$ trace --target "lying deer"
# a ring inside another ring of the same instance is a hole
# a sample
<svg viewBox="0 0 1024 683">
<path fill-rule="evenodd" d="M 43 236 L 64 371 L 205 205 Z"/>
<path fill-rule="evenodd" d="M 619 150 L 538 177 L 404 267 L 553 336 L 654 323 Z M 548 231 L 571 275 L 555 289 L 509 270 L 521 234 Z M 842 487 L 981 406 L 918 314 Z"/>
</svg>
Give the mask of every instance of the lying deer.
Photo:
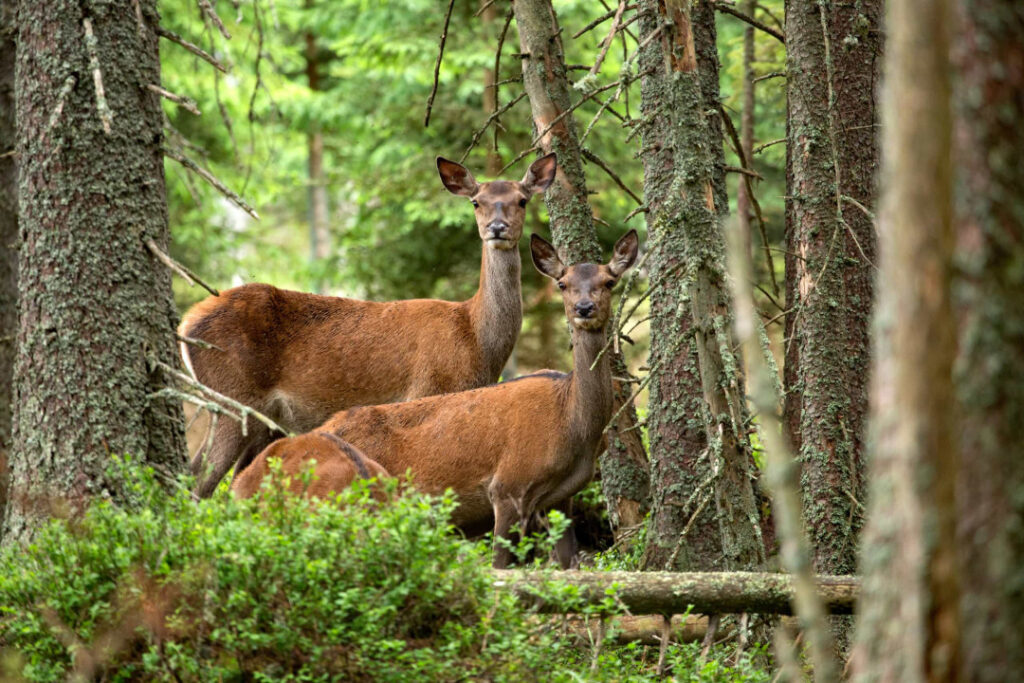
<svg viewBox="0 0 1024 683">
<path fill-rule="evenodd" d="M 281 439 L 271 444 L 264 452 L 268 455 L 241 471 L 232 482 L 231 489 L 236 496 L 248 498 L 258 493 L 263 479 L 269 474 L 269 458 L 279 458 L 285 453 L 301 453 L 303 458 L 283 458 L 282 474 L 290 478 L 290 490 L 295 493 L 304 493 L 309 496 L 322 498 L 349 486 L 357 479 L 385 479 L 390 475 L 381 465 L 366 456 L 351 444 L 328 432 L 312 432 L 287 439 Z M 300 477 L 304 464 L 309 461 L 317 462 L 316 477 L 307 486 Z M 379 499 L 384 494 L 375 490 L 374 497 Z"/>
<path fill-rule="evenodd" d="M 282 290 L 266 284 L 248 284 L 205 299 L 187 312 L 180 326 L 181 335 L 206 341 L 217 348 L 181 344 L 182 359 L 202 383 L 277 420 L 282 426 L 300 433 L 314 428 L 336 412 L 352 406 L 382 404 L 479 387 L 496 381 L 518 338 L 522 317 L 519 248 L 528 199 L 549 187 L 556 174 L 556 156 L 552 153 L 533 162 L 522 180 L 478 183 L 464 166 L 441 158 L 436 159 L 441 180 L 451 193 L 471 198 L 482 245 L 481 285 L 468 301 L 416 300 L 374 302 Z M 269 428 L 249 419 L 247 433 L 233 420 L 218 420 L 206 464 L 199 449 L 191 467 L 197 478 L 196 495 L 207 498 L 234 464 L 238 473 L 273 440 Z"/>
<path fill-rule="evenodd" d="M 499 569 L 508 565 L 511 551 L 497 539 L 508 539 L 515 524 L 523 527 L 534 515 L 564 503 L 591 479 L 602 432 L 612 413 L 612 389 L 608 353 L 600 353 L 606 343 L 605 328 L 609 318 L 613 285 L 637 258 L 638 234 L 631 230 L 618 241 L 608 265 L 583 264 L 565 267 L 551 244 L 534 234 L 531 239 L 532 259 L 540 272 L 558 281 L 573 339 L 573 372 L 568 375 L 546 370 L 508 382 L 459 393 L 428 397 L 403 403 L 353 408 L 336 414 L 314 433 L 332 434 L 353 443 L 393 474 L 411 470 L 413 486 L 424 492 L 438 494 L 451 487 L 460 502 L 452 521 L 472 535 L 493 526 L 495 540 L 493 565 Z M 297 437 L 279 441 L 258 456 L 250 468 L 263 473 L 268 457 L 282 457 L 286 467 L 297 469 L 308 458 Z M 573 561 L 574 537 L 568 533 L 556 547 L 556 556 L 564 567 Z M 329 462 L 319 462 L 314 472 L 331 488 Z"/>
</svg>

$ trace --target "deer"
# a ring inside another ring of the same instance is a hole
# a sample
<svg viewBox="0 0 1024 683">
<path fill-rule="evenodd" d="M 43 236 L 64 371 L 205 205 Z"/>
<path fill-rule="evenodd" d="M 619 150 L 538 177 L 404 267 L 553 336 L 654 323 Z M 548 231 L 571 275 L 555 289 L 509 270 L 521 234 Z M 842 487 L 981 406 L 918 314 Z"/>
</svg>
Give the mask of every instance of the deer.
<svg viewBox="0 0 1024 683">
<path fill-rule="evenodd" d="M 352 406 L 384 404 L 479 387 L 496 382 L 517 341 L 522 321 L 521 262 L 518 247 L 530 198 L 550 187 L 558 168 L 554 153 L 533 161 L 521 181 L 478 182 L 463 165 L 438 157 L 436 167 L 447 191 L 471 200 L 482 245 L 481 272 L 478 291 L 468 300 L 459 302 L 425 299 L 377 302 L 291 291 L 260 283 L 245 284 L 200 301 L 186 313 L 179 328 L 181 354 L 186 367 L 201 383 L 276 420 L 282 426 L 295 432 L 308 432 L 336 412 Z M 200 448 L 190 464 L 197 479 L 194 495 L 208 498 L 233 465 L 237 474 L 274 439 L 268 427 L 249 419 L 246 431 L 238 421 L 218 420 L 212 435 L 207 464 Z"/>
<path fill-rule="evenodd" d="M 573 371 L 567 374 L 546 370 L 487 387 L 385 405 L 355 407 L 336 413 L 313 433 L 330 434 L 354 444 L 391 473 L 411 472 L 411 486 L 425 493 L 438 494 L 452 488 L 459 502 L 451 521 L 471 536 L 493 528 L 493 567 L 505 568 L 512 559 L 507 542 L 516 526 L 522 530 L 539 513 L 562 506 L 592 478 L 604 428 L 612 416 L 613 394 L 605 331 L 611 312 L 612 288 L 637 257 L 638 235 L 633 229 L 619 239 L 608 264 L 584 263 L 566 267 L 553 246 L 536 234 L 531 235 L 531 257 L 539 272 L 555 280 L 561 292 L 573 342 Z M 282 439 L 259 455 L 249 468 L 262 473 L 269 457 L 281 457 L 287 469 L 309 459 L 297 439 Z M 575 537 L 568 532 L 555 544 L 555 556 L 564 569 L 575 562 Z M 328 463 L 318 462 L 313 474 L 329 480 Z"/>
<path fill-rule="evenodd" d="M 269 461 L 285 450 L 302 453 L 303 457 L 282 459 L 282 474 L 290 478 L 289 489 L 294 493 L 313 497 L 324 498 L 349 486 L 357 479 L 374 479 L 380 481 L 391 476 L 380 464 L 369 458 L 351 444 L 328 432 L 310 432 L 287 439 L 279 439 L 266 448 L 267 457 L 245 468 L 231 483 L 231 491 L 236 497 L 247 498 L 257 495 L 260 491 L 262 481 L 270 472 Z M 310 461 L 320 463 L 316 476 L 307 486 L 300 476 L 303 467 Z M 372 495 L 379 500 L 383 500 L 383 492 L 375 489 Z"/>
</svg>

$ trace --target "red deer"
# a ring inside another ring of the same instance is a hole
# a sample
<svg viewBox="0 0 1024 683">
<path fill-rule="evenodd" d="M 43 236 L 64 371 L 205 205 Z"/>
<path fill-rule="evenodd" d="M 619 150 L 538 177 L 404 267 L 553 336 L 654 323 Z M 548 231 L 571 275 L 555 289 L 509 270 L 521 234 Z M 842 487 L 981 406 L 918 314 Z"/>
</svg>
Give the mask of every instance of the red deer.
<svg viewBox="0 0 1024 683">
<path fill-rule="evenodd" d="M 347 487 L 358 478 L 367 479 L 374 478 L 381 480 L 390 475 L 382 466 L 367 457 L 352 445 L 328 432 L 311 432 L 288 439 L 281 439 L 274 442 L 265 450 L 267 457 L 242 470 L 232 483 L 231 488 L 235 495 L 244 498 L 254 496 L 259 492 L 262 480 L 269 474 L 268 458 L 280 457 L 283 451 L 300 456 L 284 459 L 282 463 L 282 474 L 291 478 L 290 490 L 295 493 L 304 493 L 309 496 L 322 498 Z M 315 477 L 307 487 L 299 476 L 305 464 L 310 461 L 318 463 Z M 375 490 L 374 497 L 379 499 L 384 496 L 381 492 Z"/>
<path fill-rule="evenodd" d="M 185 315 L 180 334 L 214 344 L 216 348 L 181 345 L 182 357 L 202 383 L 277 420 L 284 427 L 300 433 L 313 429 L 337 411 L 353 406 L 383 404 L 483 386 L 496 381 L 518 338 L 522 318 L 520 241 L 528 199 L 546 189 L 555 177 L 557 159 L 551 154 L 534 161 L 521 181 L 477 182 L 465 167 L 439 157 L 436 164 L 444 185 L 451 193 L 471 198 L 482 245 L 481 281 L 477 293 L 467 301 L 413 300 L 374 302 L 282 290 L 266 284 L 248 284 L 202 300 Z M 192 460 L 197 496 L 208 497 L 233 464 L 239 472 L 273 440 L 268 428 L 249 419 L 246 435 L 237 421 L 218 420 L 206 464 L 200 450 Z"/>
<path fill-rule="evenodd" d="M 470 534 L 484 532 L 492 523 L 495 539 L 493 566 L 506 567 L 511 558 L 509 549 L 497 539 L 508 539 L 515 525 L 523 526 L 536 514 L 565 503 L 591 479 L 603 429 L 612 415 L 612 389 L 608 353 L 600 353 L 606 342 L 605 327 L 611 310 L 612 287 L 637 258 L 638 234 L 631 230 L 619 240 L 607 265 L 581 264 L 566 268 L 552 245 L 535 234 L 531 239 L 532 259 L 540 272 L 558 281 L 573 339 L 573 372 L 568 375 L 547 370 L 488 387 L 387 405 L 352 408 L 336 414 L 313 433 L 330 433 L 359 446 L 364 452 L 392 473 L 412 472 L 412 485 L 423 492 L 438 494 L 451 487 L 458 496 L 459 504 L 452 521 Z M 251 467 L 265 468 L 267 457 L 302 460 L 302 450 L 289 447 L 293 440 L 283 439 L 259 455 Z M 568 533 L 555 549 L 562 566 L 571 564 L 575 539 Z"/>
</svg>

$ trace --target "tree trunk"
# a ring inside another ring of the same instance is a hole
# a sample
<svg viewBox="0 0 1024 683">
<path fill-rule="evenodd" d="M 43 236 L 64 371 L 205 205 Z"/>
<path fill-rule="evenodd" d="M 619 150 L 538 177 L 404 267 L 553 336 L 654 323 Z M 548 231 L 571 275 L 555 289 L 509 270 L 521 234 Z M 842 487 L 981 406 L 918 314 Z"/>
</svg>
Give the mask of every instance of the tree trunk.
<svg viewBox="0 0 1024 683">
<path fill-rule="evenodd" d="M 617 604 L 625 607 L 632 614 L 680 614 L 692 607 L 692 612 L 700 614 L 741 613 L 791 614 L 795 592 L 791 578 L 788 574 L 743 572 L 681 572 L 563 571 L 554 574 L 516 570 L 492 570 L 496 587 L 510 590 L 519 598 L 537 606 L 541 612 L 555 612 L 578 611 L 581 606 L 602 604 L 613 592 Z M 859 594 L 859 580 L 852 576 L 816 576 L 818 592 L 827 609 L 834 614 L 850 614 Z M 537 595 L 537 590 L 559 583 L 571 585 L 577 589 L 568 606 L 562 597 L 549 601 Z"/>
<path fill-rule="evenodd" d="M 674 293 L 652 301 L 652 369 L 660 375 L 653 381 L 650 418 L 653 443 L 681 451 L 673 458 L 684 463 L 673 473 L 662 461 L 670 455 L 655 454 L 660 490 L 672 487 L 692 504 L 680 506 L 663 499 L 662 515 L 651 523 L 658 555 L 677 543 L 701 497 L 700 485 L 713 492 L 721 545 L 721 568 L 756 568 L 766 559 L 752 483 L 753 463 L 747 437 L 747 415 L 740 364 L 732 351 L 731 316 L 724 266 L 724 244 L 717 213 L 725 208 L 715 188 L 716 165 L 720 167 L 720 152 L 716 150 L 714 126 L 709 125 L 698 66 L 700 60 L 689 2 L 640 3 L 648 27 L 665 26 L 653 44 L 663 64 L 644 79 L 644 96 L 652 111 L 662 111 L 667 130 L 664 143 L 650 142 L 665 149 L 665 161 L 645 160 L 645 172 L 667 169 L 668 178 L 645 178 L 645 195 L 666 198 L 648 214 L 652 243 L 658 246 L 650 261 L 653 287 L 665 287 Z M 679 420 L 693 420 L 687 428 L 704 427 L 707 463 L 700 463 L 701 453 L 693 451 L 693 441 L 678 449 L 669 430 L 680 432 Z M 689 326 L 682 328 L 676 308 L 681 300 L 690 301 Z M 693 384 L 686 384 L 687 376 L 699 378 L 702 398 L 695 401 Z M 679 345 L 692 342 L 697 356 L 679 351 Z M 704 481 L 686 481 L 690 469 Z M 658 136 L 654 120 L 645 135 Z M 665 515 L 677 516 L 668 522 Z"/>
<path fill-rule="evenodd" d="M 599 243 L 590 207 L 575 121 L 571 114 L 558 119 L 571 105 L 563 50 L 556 16 L 550 0 L 518 0 L 513 5 L 520 41 L 524 87 L 530 101 L 535 134 L 550 128 L 537 143 L 544 153 L 556 152 L 558 161 L 558 171 L 554 182 L 544 194 L 551 224 L 552 240 L 567 264 L 603 262 L 603 253 Z M 634 526 L 641 522 L 649 504 L 649 477 L 646 453 L 639 433 L 635 408 L 630 404 L 607 435 L 607 447 L 599 459 L 603 488 L 613 530 Z M 616 415 L 630 394 L 630 387 L 616 381 L 614 385 L 614 410 Z M 627 369 L 621 354 L 612 354 L 612 376 L 626 376 Z"/>
<path fill-rule="evenodd" d="M 710 571 L 725 569 L 712 486 L 700 486 L 710 473 L 706 434 L 701 417 L 704 403 L 690 311 L 686 305 L 685 250 L 681 241 L 658 243 L 658 258 L 651 259 L 651 285 L 652 341 L 649 365 L 656 370 L 651 380 L 648 421 L 651 468 L 652 510 L 643 563 L 645 570 Z M 639 56 L 642 79 L 641 105 L 643 124 L 641 159 L 644 165 L 644 191 L 649 235 L 655 240 L 666 230 L 681 230 L 670 213 L 674 163 L 673 117 L 662 43 L 656 40 L 649 42 Z M 641 41 L 659 26 L 661 18 L 653 1 L 640 6 Z"/>
<path fill-rule="evenodd" d="M 786 14 L 789 145 L 793 152 L 791 181 L 787 191 L 792 205 L 792 229 L 787 235 L 787 251 L 798 255 L 788 273 L 791 315 L 788 393 L 792 393 L 787 420 L 797 429 L 804 496 L 804 516 L 812 543 L 815 571 L 833 574 L 852 573 L 856 566 L 857 540 L 863 519 L 864 434 L 868 405 L 869 330 L 872 304 L 876 238 L 872 219 L 844 195 L 873 210 L 877 161 L 875 94 L 877 63 L 880 51 L 881 0 L 866 0 L 856 3 L 822 3 L 817 0 L 788 0 Z"/>
<path fill-rule="evenodd" d="M 6 498 L 8 454 L 11 441 L 12 385 L 17 327 L 17 252 L 18 234 L 16 139 L 14 98 L 15 52 L 14 0 L 0 0 L 0 529 L 2 529 Z"/>
<path fill-rule="evenodd" d="M 1024 175 L 1018 156 L 1024 145 L 1024 47 L 1024 6 L 1012 0 L 987 0 L 969 3 L 959 0 L 959 34 L 955 56 L 959 80 L 955 83 L 956 159 L 961 172 L 957 207 L 958 301 L 960 349 L 956 375 L 963 428 L 958 496 L 961 587 L 960 600 L 965 680 L 986 682 L 1024 680 L 1024 664 L 1020 620 L 1024 607 L 1024 457 L 1019 431 L 1024 423 L 1024 269 L 1024 201 L 1020 196 Z"/>
<path fill-rule="evenodd" d="M 66 0 L 20 3 L 16 87 L 20 172 L 19 191 L 21 226 L 18 356 L 14 374 L 14 444 L 11 456 L 11 492 L 5 524 L 7 542 L 23 540 L 48 517 L 53 504 L 76 506 L 93 495 L 121 496 L 117 483 L 103 476 L 111 454 L 130 454 L 141 462 L 173 472 L 185 470 L 185 448 L 180 404 L 148 398 L 164 385 L 164 378 L 148 362 L 149 357 L 173 365 L 178 364 L 173 334 L 176 316 L 171 296 L 170 272 L 147 251 L 147 239 L 166 249 L 168 237 L 159 97 L 144 86 L 159 83 L 156 0 L 140 0 L 141 17 L 108 3 L 83 4 Z"/>
<path fill-rule="evenodd" d="M 957 335 L 950 297 L 951 262 L 953 253 L 949 35 L 949 3 L 920 0 L 893 0 L 888 4 L 885 88 L 882 99 L 884 160 L 881 185 L 883 192 L 879 231 L 881 252 L 875 365 L 872 383 L 872 456 L 870 460 L 868 514 L 862 542 L 863 599 L 860 604 L 853 665 L 855 680 L 916 682 L 957 680 L 959 628 L 957 559 L 955 554 L 957 450 L 956 408 L 951 380 Z"/>
</svg>

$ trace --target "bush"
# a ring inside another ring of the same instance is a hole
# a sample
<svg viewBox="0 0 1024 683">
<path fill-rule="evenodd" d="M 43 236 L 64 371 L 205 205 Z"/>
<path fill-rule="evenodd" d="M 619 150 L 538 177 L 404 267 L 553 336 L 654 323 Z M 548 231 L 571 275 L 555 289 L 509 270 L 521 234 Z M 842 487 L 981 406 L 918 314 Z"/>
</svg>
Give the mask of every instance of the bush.
<svg viewBox="0 0 1024 683">
<path fill-rule="evenodd" d="M 487 571 L 489 557 L 484 545 L 467 543 L 450 532 L 448 520 L 455 501 L 408 494 L 379 505 L 360 484 L 340 496 L 341 501 L 313 502 L 295 500 L 278 485 L 271 485 L 260 499 L 239 501 L 228 495 L 195 503 L 181 484 L 168 495 L 150 472 L 122 466 L 132 504 L 97 502 L 77 522 L 54 521 L 28 547 L 6 548 L 0 555 L 0 647 L 5 648 L 6 673 L 42 681 L 64 680 L 73 670 L 114 680 L 326 680 L 333 679 L 386 681 L 475 679 L 534 680 L 539 663 L 558 653 L 553 637 L 532 633 L 526 616 L 510 597 L 492 590 Z"/>
</svg>

